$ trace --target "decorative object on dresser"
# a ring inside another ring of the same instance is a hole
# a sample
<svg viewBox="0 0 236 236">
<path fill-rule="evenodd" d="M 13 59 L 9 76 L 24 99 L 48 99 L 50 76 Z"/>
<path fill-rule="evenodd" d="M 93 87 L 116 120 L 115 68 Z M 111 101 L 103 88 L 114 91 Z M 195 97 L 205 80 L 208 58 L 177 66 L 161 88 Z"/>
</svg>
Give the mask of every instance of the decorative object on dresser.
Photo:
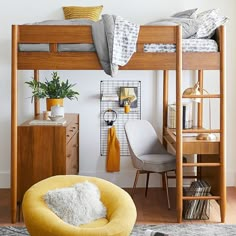
<svg viewBox="0 0 236 236">
<path fill-rule="evenodd" d="M 26 190 L 31 186 L 37 182 L 48 177 L 56 175 L 74 174 L 77 175 L 79 171 L 79 114 L 65 114 L 66 124 L 55 125 L 53 121 L 46 121 L 42 120 L 42 116 L 35 116 L 36 121 L 51 122 L 50 124 L 44 125 L 40 123 L 32 125 L 29 123 L 32 121 L 28 121 L 18 126 L 18 159 L 17 163 L 18 171 L 18 186 L 17 201 L 20 203 Z"/>
<path fill-rule="evenodd" d="M 52 78 L 51 80 L 47 80 L 44 82 L 37 81 L 34 79 L 25 83 L 29 85 L 29 86 L 32 90 L 32 100 L 33 102 L 33 98 L 38 99 L 47 98 L 47 111 L 50 111 L 52 106 L 61 105 L 59 106 L 63 107 L 63 98 L 67 98 L 71 100 L 75 99 L 78 100 L 77 96 L 80 94 L 76 91 L 71 88 L 77 84 L 73 84 L 69 83 L 68 78 L 65 82 L 60 80 L 60 77 L 57 72 L 52 72 Z"/>
</svg>

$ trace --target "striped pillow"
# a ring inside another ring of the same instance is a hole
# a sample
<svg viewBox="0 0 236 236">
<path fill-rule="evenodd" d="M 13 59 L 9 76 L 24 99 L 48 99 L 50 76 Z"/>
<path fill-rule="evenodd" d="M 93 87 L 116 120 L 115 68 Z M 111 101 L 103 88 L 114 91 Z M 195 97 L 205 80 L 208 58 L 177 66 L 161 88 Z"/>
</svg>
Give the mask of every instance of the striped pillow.
<svg viewBox="0 0 236 236">
<path fill-rule="evenodd" d="M 103 8 L 102 4 L 101 6 L 82 7 L 80 6 L 71 6 L 63 7 L 63 8 L 65 19 L 76 19 L 80 18 L 89 19 L 95 21 L 96 21 L 99 19 L 101 12 Z"/>
<path fill-rule="evenodd" d="M 220 16 L 218 12 L 219 12 L 219 9 L 211 9 L 198 14 L 197 19 L 196 19 L 199 25 L 198 31 L 196 33 L 192 38 L 210 38 L 214 35 L 216 28 L 217 28 L 221 25 L 224 25 L 228 20 L 228 18 L 224 16 Z"/>
</svg>

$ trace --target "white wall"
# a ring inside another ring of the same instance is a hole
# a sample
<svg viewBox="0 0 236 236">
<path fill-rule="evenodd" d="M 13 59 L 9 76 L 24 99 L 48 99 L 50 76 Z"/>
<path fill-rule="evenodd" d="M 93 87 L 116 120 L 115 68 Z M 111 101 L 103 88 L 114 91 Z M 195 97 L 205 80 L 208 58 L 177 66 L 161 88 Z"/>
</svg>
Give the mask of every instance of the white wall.
<svg viewBox="0 0 236 236">
<path fill-rule="evenodd" d="M 1 80 L 0 93 L 1 98 L 0 127 L 0 188 L 10 187 L 10 120 L 11 104 L 10 100 L 11 60 L 11 25 L 40 21 L 48 19 L 63 19 L 62 6 L 75 5 L 104 5 L 103 13 L 120 15 L 136 23 L 143 24 L 161 17 L 165 17 L 184 9 L 199 7 L 199 11 L 206 10 L 212 8 L 220 8 L 221 13 L 230 17 L 230 21 L 227 25 L 227 141 L 227 184 L 236 186 L 236 162 L 234 144 L 234 139 L 236 131 L 236 113 L 234 106 L 236 99 L 236 81 L 234 77 L 236 73 L 235 38 L 236 40 L 235 23 L 236 23 L 235 16 L 236 2 L 232 0 L 223 1 L 219 0 L 212 1 L 208 0 L 194 0 L 190 1 L 186 0 L 170 0 L 165 2 L 157 0 L 142 1 L 132 0 L 121 1 L 115 0 L 104 0 L 98 1 L 94 0 L 86 1 L 64 0 L 50 1 L 46 0 L 36 1 L 25 0 L 17 1 L 10 0 L 1 2 L 0 13 L 0 76 Z M 105 158 L 99 156 L 99 142 L 100 134 L 99 111 L 100 107 L 99 100 L 100 81 L 106 79 L 111 79 L 102 71 L 60 71 L 61 77 L 77 83 L 77 87 L 81 95 L 78 102 L 65 101 L 65 108 L 67 112 L 80 112 L 80 173 L 86 175 L 90 175 L 103 177 L 122 186 L 132 186 L 135 171 L 134 173 L 129 157 L 122 157 L 121 162 L 121 173 L 109 174 L 105 172 Z M 150 120 L 154 124 L 158 131 L 160 131 L 160 121 L 156 122 L 161 115 L 161 105 L 162 101 L 159 76 L 161 78 L 161 72 L 155 73 L 151 71 L 121 71 L 116 79 L 133 80 L 142 80 L 142 118 Z M 32 116 L 33 112 L 33 106 L 28 98 L 31 92 L 24 84 L 33 75 L 32 71 L 20 71 L 18 84 L 19 88 L 19 117 L 18 122 L 20 123 Z M 207 73 L 209 78 L 206 86 L 208 85 L 207 89 L 212 89 L 212 87 L 211 78 L 219 75 L 216 73 Z M 51 71 L 41 71 L 40 74 L 42 79 L 50 76 Z M 152 185 L 160 183 L 155 174 L 151 176 Z M 185 81 L 192 76 L 193 72 L 184 72 Z M 218 119 L 214 118 L 214 123 L 218 123 Z"/>
</svg>

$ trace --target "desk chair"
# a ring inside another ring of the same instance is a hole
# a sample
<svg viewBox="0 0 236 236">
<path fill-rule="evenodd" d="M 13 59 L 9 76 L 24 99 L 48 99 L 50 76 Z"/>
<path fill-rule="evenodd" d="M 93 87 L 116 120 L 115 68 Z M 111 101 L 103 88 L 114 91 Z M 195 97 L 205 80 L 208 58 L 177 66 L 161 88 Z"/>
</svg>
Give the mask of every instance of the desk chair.
<svg viewBox="0 0 236 236">
<path fill-rule="evenodd" d="M 153 127 L 148 121 L 144 120 L 134 120 L 128 121 L 125 125 L 125 131 L 128 143 L 128 145 L 133 165 L 137 170 L 132 192 L 132 198 L 135 190 L 139 175 L 145 173 L 147 174 L 146 186 L 146 190 L 145 195 L 147 195 L 148 184 L 149 180 L 149 174 L 154 172 L 162 174 L 163 178 L 163 186 L 166 190 L 168 209 L 170 209 L 170 204 L 168 186 L 167 172 L 172 171 L 176 169 L 176 157 L 168 153 L 162 145 L 158 139 L 157 135 Z"/>
</svg>

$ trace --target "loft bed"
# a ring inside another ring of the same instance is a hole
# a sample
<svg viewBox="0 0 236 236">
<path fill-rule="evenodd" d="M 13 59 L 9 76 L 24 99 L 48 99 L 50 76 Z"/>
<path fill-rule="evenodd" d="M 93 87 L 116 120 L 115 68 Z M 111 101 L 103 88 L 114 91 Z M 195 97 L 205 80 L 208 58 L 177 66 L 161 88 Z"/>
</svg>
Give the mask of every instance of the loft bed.
<svg viewBox="0 0 236 236">
<path fill-rule="evenodd" d="M 176 197 L 177 221 L 182 222 L 183 200 L 189 200 L 191 197 L 183 199 L 183 184 L 182 179 L 183 173 L 182 166 L 183 146 L 182 127 L 182 95 L 181 91 L 182 81 L 182 70 L 198 70 L 198 80 L 202 89 L 203 85 L 203 70 L 220 70 L 220 95 L 200 95 L 201 98 L 211 97 L 216 97 L 221 99 L 220 106 L 220 118 L 221 122 L 219 130 L 214 130 L 213 132 L 220 133 L 220 141 L 216 143 L 219 147 L 220 165 L 220 186 L 216 188 L 216 197 L 204 197 L 204 199 L 215 199 L 219 201 L 221 214 L 221 222 L 225 221 L 226 192 L 225 187 L 225 126 L 224 122 L 225 104 L 224 88 L 225 72 L 225 34 L 224 25 L 217 28 L 215 37 L 219 48 L 218 52 L 182 52 L 182 30 L 181 26 L 141 26 L 137 43 L 137 50 L 127 64 L 119 69 L 124 70 L 163 70 L 163 131 L 165 136 L 166 132 L 167 122 L 168 92 L 168 70 L 176 70 L 176 134 L 174 147 L 176 152 Z M 11 198 L 11 207 L 12 223 L 16 222 L 17 204 L 17 70 L 34 70 L 34 80 L 39 80 L 39 70 L 101 70 L 101 68 L 96 52 L 58 52 L 58 44 L 93 43 L 93 40 L 90 26 L 30 25 L 12 25 L 12 83 L 11 106 L 11 189 L 12 193 Z M 170 53 L 146 53 L 143 48 L 145 44 L 176 44 L 176 52 Z M 50 52 L 20 52 L 18 49 L 19 44 L 49 44 Z M 202 127 L 203 109 L 201 103 L 198 107 L 198 126 Z M 39 103 L 35 100 L 35 115 L 40 113 Z M 204 130 L 200 129 L 187 132 L 212 132 L 212 130 Z M 163 139 L 163 144 L 168 145 L 166 139 Z"/>
</svg>

